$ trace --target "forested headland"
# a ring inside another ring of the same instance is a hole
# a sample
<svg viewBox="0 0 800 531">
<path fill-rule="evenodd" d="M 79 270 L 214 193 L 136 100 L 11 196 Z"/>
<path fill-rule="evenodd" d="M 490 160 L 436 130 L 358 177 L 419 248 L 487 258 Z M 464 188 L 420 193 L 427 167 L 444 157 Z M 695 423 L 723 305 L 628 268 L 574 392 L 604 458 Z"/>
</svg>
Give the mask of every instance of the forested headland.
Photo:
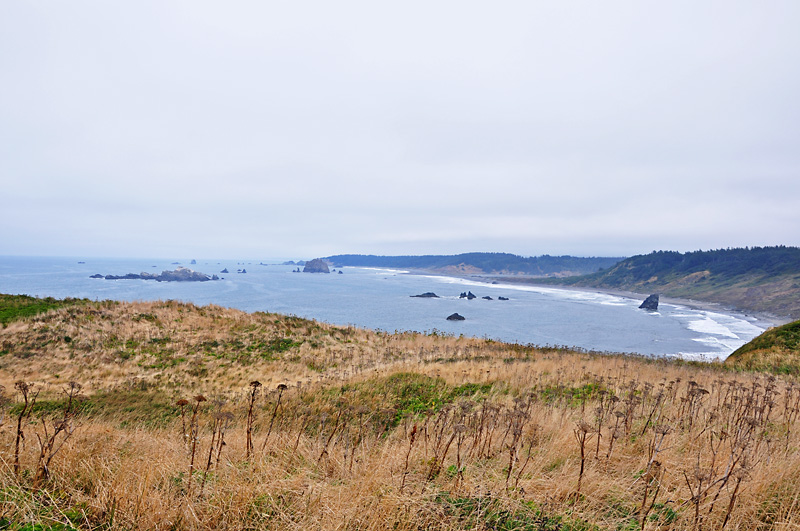
<svg viewBox="0 0 800 531">
<path fill-rule="evenodd" d="M 569 286 L 624 290 L 645 294 L 657 292 L 668 296 L 714 302 L 745 311 L 765 312 L 793 318 L 800 318 L 800 248 L 783 246 L 722 249 L 682 253 L 673 251 L 657 251 L 644 255 L 633 256 L 595 273 L 569 278 L 530 280 L 539 283 L 555 283 Z"/>
<path fill-rule="evenodd" d="M 623 259 L 619 257 L 585 257 L 544 255 L 533 257 L 525 257 L 508 253 L 489 253 L 475 252 L 454 255 L 384 256 L 352 254 L 336 255 L 325 258 L 337 267 L 349 266 L 364 267 L 407 268 L 452 273 L 494 274 L 544 276 L 558 276 L 581 275 L 595 272 L 602 268 L 609 268 Z"/>
</svg>

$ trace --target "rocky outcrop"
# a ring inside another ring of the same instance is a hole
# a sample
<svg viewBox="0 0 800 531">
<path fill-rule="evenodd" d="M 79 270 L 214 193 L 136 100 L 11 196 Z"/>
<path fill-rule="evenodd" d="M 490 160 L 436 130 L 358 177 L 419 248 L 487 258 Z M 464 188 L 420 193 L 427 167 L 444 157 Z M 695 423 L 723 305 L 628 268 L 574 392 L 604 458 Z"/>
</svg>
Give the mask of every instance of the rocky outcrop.
<svg viewBox="0 0 800 531">
<path fill-rule="evenodd" d="M 90 278 L 105 278 L 104 275 L 100 274 L 93 274 L 95 275 L 91 275 Z"/>
<path fill-rule="evenodd" d="M 659 299 L 659 294 L 652 294 L 647 297 L 639 307 L 641 309 L 649 310 L 654 311 L 658 309 Z"/>
<path fill-rule="evenodd" d="M 488 300 L 492 300 L 494 299 L 490 296 L 483 296 L 482 299 Z"/>
<path fill-rule="evenodd" d="M 416 295 L 412 295 L 411 297 L 422 298 L 440 298 L 435 293 L 431 292 L 427 292 L 420 294 Z"/>
<path fill-rule="evenodd" d="M 476 294 L 475 296 L 471 291 L 467 292 L 462 292 L 459 297 L 460 298 L 465 298 L 469 300 L 471 300 L 477 298 Z"/>
<path fill-rule="evenodd" d="M 225 268 L 219 272 L 223 274 L 227 274 L 230 272 L 226 269 L 228 268 Z"/>
<path fill-rule="evenodd" d="M 144 272 L 137 274 L 130 273 L 120 276 L 110 275 L 100 276 L 108 280 L 130 280 L 134 279 L 151 280 L 155 280 L 159 282 L 201 282 L 220 279 L 216 276 L 210 277 L 206 274 L 183 267 L 179 267 L 172 271 L 166 270 L 159 275 Z M 101 278 L 95 275 L 93 278 Z"/>
<path fill-rule="evenodd" d="M 303 269 L 303 273 L 330 273 L 327 263 L 321 259 L 317 258 L 310 261 L 306 263 Z"/>
<path fill-rule="evenodd" d="M 196 265 L 197 263 L 195 259 L 193 259 L 190 261 L 190 265 Z"/>
<path fill-rule="evenodd" d="M 339 270 L 338 273 L 339 275 L 343 274 L 342 270 Z"/>
<path fill-rule="evenodd" d="M 125 275 L 106 275 L 103 277 L 107 280 L 120 280 L 143 279 L 153 279 L 157 276 L 144 272 L 140 274 L 129 273 Z"/>
<path fill-rule="evenodd" d="M 462 321 L 466 318 L 457 313 L 454 313 L 449 316 L 446 319 L 450 321 Z"/>
<path fill-rule="evenodd" d="M 503 301 L 508 301 L 509 299 L 509 298 L 501 296 L 500 297 L 499 295 L 498 300 Z"/>
</svg>

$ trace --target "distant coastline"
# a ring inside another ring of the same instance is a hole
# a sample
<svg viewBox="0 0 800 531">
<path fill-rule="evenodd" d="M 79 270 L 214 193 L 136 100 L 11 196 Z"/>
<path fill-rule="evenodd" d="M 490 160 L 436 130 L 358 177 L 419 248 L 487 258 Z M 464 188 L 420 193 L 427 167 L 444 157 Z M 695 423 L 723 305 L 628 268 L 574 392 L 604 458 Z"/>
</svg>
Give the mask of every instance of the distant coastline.
<svg viewBox="0 0 800 531">
<path fill-rule="evenodd" d="M 506 275 L 466 274 L 448 273 L 437 270 L 431 270 L 411 268 L 406 268 L 402 271 L 408 274 L 456 278 L 484 283 L 488 285 L 523 285 L 548 289 L 557 289 L 570 291 L 611 295 L 633 300 L 642 300 L 650 294 L 616 289 L 578 286 L 552 283 L 544 284 L 537 282 L 540 277 L 534 277 L 518 275 Z M 790 318 L 778 316 L 768 312 L 747 311 L 727 306 L 723 304 L 711 301 L 671 297 L 661 295 L 661 303 L 687 307 L 691 309 L 744 316 L 754 319 L 756 324 L 765 329 L 786 324 L 794 320 Z"/>
<path fill-rule="evenodd" d="M 682 305 L 687 307 L 747 316 L 772 324 L 788 323 L 800 318 L 800 248 L 780 245 L 768 247 L 748 247 L 686 252 L 658 251 L 622 259 L 593 257 L 551 256 L 526 257 L 504 253 L 467 253 L 455 255 L 391 256 L 359 255 L 339 255 L 326 258 L 340 265 L 356 267 L 382 267 L 411 270 L 426 274 L 468 279 L 480 282 L 501 282 L 511 285 L 526 285 L 611 294 L 636 299 L 658 293 L 664 302 Z"/>
</svg>

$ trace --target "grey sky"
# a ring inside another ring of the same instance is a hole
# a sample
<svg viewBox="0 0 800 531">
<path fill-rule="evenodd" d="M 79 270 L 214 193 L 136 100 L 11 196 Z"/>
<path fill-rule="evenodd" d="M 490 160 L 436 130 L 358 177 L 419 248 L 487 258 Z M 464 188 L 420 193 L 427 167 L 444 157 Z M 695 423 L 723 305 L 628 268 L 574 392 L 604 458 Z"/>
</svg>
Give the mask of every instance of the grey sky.
<svg viewBox="0 0 800 531">
<path fill-rule="evenodd" d="M 0 254 L 184 257 L 309 257 L 340 253 L 406 254 L 505 251 L 521 254 L 628 255 L 659 249 L 688 250 L 750 245 L 800 244 L 800 1 L 678 1 L 334 2 L 178 1 L 11 1 L 0 3 L 0 192 L 2 196 Z"/>
</svg>

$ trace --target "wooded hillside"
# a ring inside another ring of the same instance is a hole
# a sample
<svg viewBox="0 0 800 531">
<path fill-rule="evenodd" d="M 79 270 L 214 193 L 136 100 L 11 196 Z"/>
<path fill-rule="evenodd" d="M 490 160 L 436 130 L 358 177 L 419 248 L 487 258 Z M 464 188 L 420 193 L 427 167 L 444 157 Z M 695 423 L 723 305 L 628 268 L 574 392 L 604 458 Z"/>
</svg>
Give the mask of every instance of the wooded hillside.
<svg viewBox="0 0 800 531">
<path fill-rule="evenodd" d="M 456 255 L 384 256 L 348 254 L 326 257 L 337 267 L 347 266 L 368 267 L 409 268 L 446 271 L 461 270 L 472 273 L 549 276 L 581 275 L 598 271 L 598 269 L 611 267 L 622 259 L 618 257 L 584 257 L 543 255 L 536 257 L 524 257 L 507 253 L 465 253 Z"/>
</svg>

